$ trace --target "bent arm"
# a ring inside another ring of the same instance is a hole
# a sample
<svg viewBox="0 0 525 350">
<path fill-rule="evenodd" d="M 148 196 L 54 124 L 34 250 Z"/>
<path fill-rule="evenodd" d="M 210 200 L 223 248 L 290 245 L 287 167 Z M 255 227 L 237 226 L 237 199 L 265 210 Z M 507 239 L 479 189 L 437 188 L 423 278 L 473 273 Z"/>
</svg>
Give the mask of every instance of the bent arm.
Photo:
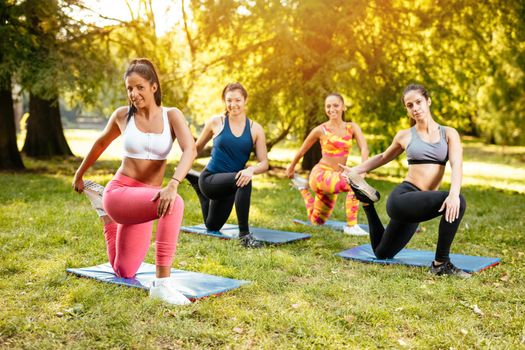
<svg viewBox="0 0 525 350">
<path fill-rule="evenodd" d="M 355 138 L 357 145 L 360 150 L 361 156 L 361 162 L 363 162 L 367 160 L 369 155 L 369 151 L 367 143 L 365 138 L 360 128 L 356 123 L 352 123 L 352 128 L 354 132 L 353 137 Z"/>
<path fill-rule="evenodd" d="M 168 111 L 170 122 L 179 146 L 182 150 L 182 154 L 172 178 L 169 183 L 174 185 L 180 183 L 186 176 L 192 165 L 194 160 L 197 155 L 196 145 L 190 130 L 183 114 L 179 109 L 172 109 Z"/>
<path fill-rule="evenodd" d="M 449 154 L 449 160 L 451 167 L 451 185 L 449 193 L 452 195 L 459 196 L 461 188 L 463 172 L 462 169 L 463 156 L 463 152 L 460 138 L 458 133 L 455 129 L 447 127 L 448 144 L 449 148 L 448 152 Z"/>
<path fill-rule="evenodd" d="M 119 110 L 114 111 L 101 135 L 97 139 L 92 146 L 90 150 L 75 173 L 75 182 L 81 179 L 86 171 L 91 167 L 112 142 L 114 140 L 121 134 L 117 121 Z"/>
<path fill-rule="evenodd" d="M 288 177 L 292 176 L 296 165 L 299 161 L 310 148 L 317 142 L 318 142 L 322 134 L 322 131 L 320 125 L 312 130 L 306 138 L 298 151 L 295 155 L 292 161 L 288 167 Z"/>
<path fill-rule="evenodd" d="M 400 142 L 400 131 L 394 138 L 391 145 L 387 148 L 384 152 L 370 158 L 359 165 L 353 168 L 353 169 L 359 173 L 365 173 L 371 171 L 388 163 L 400 155 L 404 150 Z"/>
<path fill-rule="evenodd" d="M 196 148 L 197 154 L 200 154 L 204 148 L 206 144 L 210 141 L 213 136 L 213 130 L 217 121 L 217 118 L 212 118 L 208 120 L 207 120 L 204 127 L 195 144 Z"/>
<path fill-rule="evenodd" d="M 257 123 L 254 124 L 255 138 L 255 154 L 258 162 L 255 166 L 251 166 L 254 175 L 260 174 L 265 172 L 268 170 L 269 166 L 266 143 L 266 140 L 263 128 Z"/>
</svg>

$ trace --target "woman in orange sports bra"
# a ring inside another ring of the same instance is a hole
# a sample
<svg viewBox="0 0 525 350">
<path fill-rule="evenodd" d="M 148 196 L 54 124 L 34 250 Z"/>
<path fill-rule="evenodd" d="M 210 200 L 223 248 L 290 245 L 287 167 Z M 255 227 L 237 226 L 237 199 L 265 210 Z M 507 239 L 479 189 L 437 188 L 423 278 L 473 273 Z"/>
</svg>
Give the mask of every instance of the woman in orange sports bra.
<svg viewBox="0 0 525 350">
<path fill-rule="evenodd" d="M 344 229 L 345 234 L 356 235 L 369 235 L 357 225 L 357 215 L 359 203 L 349 185 L 341 175 L 341 169 L 339 165 L 345 165 L 352 146 L 352 140 L 355 139 L 360 150 L 362 162 L 367 159 L 369 152 L 367 144 L 362 132 L 358 125 L 353 122 L 344 122 L 344 115 L 345 108 L 343 96 L 336 93 L 332 93 L 325 98 L 325 111 L 329 120 L 313 129 L 305 140 L 286 171 L 288 178 L 292 179 L 293 186 L 299 190 L 305 202 L 309 220 L 316 225 L 322 225 L 328 220 L 334 208 L 337 198 L 337 193 L 347 192 L 346 203 L 346 218 L 347 224 Z M 308 181 L 295 175 L 295 166 L 304 155 L 316 142 L 320 142 L 322 150 L 322 157 L 312 170 Z M 309 188 L 314 191 L 315 197 L 310 193 Z"/>
</svg>

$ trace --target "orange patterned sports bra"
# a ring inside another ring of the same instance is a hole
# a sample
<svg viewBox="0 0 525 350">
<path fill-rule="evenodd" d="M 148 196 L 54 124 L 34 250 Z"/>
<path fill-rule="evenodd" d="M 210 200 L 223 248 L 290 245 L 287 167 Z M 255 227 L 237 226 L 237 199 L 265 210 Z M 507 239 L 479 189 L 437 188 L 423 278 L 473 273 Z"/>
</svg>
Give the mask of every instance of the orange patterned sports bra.
<svg viewBox="0 0 525 350">
<path fill-rule="evenodd" d="M 353 131 L 350 123 L 346 123 L 346 128 L 347 134 L 344 136 L 340 136 L 332 132 L 327 126 L 323 124 L 321 126 L 325 137 L 321 137 L 320 142 L 322 151 L 322 155 L 328 157 L 345 157 L 349 155 L 352 145 Z"/>
</svg>

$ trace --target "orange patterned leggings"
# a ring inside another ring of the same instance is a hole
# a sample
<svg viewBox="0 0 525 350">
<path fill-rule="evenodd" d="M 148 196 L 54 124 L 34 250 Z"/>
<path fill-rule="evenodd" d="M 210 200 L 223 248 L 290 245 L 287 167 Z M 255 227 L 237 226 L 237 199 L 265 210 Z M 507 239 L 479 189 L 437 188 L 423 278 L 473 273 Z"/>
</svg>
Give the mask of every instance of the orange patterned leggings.
<svg viewBox="0 0 525 350">
<path fill-rule="evenodd" d="M 353 226 L 357 224 L 357 215 L 359 203 L 349 185 L 342 176 L 341 172 L 333 170 L 332 168 L 318 163 L 311 171 L 309 179 L 309 185 L 315 194 L 315 196 L 307 189 L 299 190 L 305 202 L 308 218 L 313 224 L 320 225 L 324 224 L 329 218 L 334 208 L 337 198 L 338 193 L 347 192 L 345 207 L 346 205 L 346 220 L 348 226 Z"/>
</svg>

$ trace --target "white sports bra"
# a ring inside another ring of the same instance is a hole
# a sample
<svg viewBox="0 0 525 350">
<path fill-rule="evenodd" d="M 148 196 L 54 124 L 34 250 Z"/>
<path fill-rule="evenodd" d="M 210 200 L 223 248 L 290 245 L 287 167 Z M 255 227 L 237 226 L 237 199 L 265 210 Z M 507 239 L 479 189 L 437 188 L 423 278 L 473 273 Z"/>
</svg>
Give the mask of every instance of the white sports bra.
<svg viewBox="0 0 525 350">
<path fill-rule="evenodd" d="M 128 122 L 123 134 L 124 141 L 123 144 L 123 155 L 130 158 L 154 160 L 165 160 L 172 148 L 173 140 L 168 119 L 167 108 L 162 107 L 163 127 L 162 133 L 144 133 L 137 128 L 134 119 L 134 115 L 132 115 Z"/>
</svg>

